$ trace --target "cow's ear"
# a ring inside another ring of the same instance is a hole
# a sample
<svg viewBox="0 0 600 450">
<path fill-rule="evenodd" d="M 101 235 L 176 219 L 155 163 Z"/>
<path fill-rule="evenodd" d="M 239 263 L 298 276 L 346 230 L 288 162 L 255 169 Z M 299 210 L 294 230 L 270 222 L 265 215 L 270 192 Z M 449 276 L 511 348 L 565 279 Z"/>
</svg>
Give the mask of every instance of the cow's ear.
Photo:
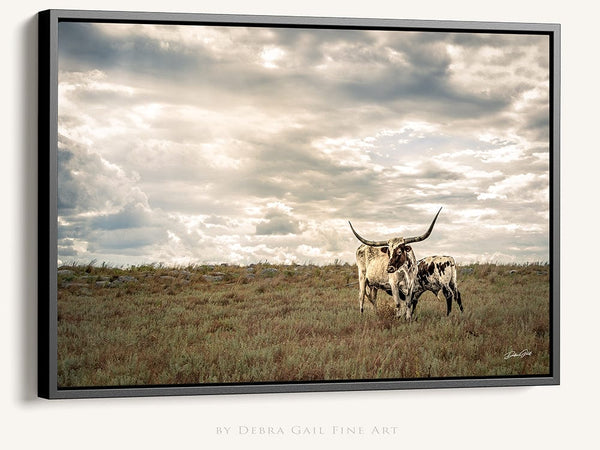
<svg viewBox="0 0 600 450">
<path fill-rule="evenodd" d="M 381 252 L 388 254 L 389 254 L 389 248 L 386 246 L 382 247 L 380 247 Z"/>
</svg>

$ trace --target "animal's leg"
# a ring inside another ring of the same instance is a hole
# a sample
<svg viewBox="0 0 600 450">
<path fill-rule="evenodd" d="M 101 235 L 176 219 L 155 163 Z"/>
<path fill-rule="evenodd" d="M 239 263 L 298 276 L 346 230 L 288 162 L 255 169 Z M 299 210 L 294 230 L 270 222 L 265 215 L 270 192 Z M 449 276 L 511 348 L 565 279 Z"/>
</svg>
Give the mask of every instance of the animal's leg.
<svg viewBox="0 0 600 450">
<path fill-rule="evenodd" d="M 459 290 L 457 289 L 456 285 L 453 285 L 454 298 L 457 303 L 459 307 L 461 312 L 463 312 L 464 311 L 461 299 L 461 295 Z"/>
<path fill-rule="evenodd" d="M 450 290 L 447 286 L 443 286 L 442 290 L 443 294 L 446 299 L 447 309 L 447 315 L 449 315 L 451 311 L 452 305 L 452 301 L 454 296 L 451 289 Z"/>
<path fill-rule="evenodd" d="M 412 292 L 409 291 L 405 301 L 406 305 L 406 320 L 410 321 L 412 318 L 413 307 L 412 306 Z"/>
<path fill-rule="evenodd" d="M 418 303 L 418 301 L 423 292 L 419 292 L 415 293 L 413 291 L 413 298 L 411 302 L 411 314 L 414 314 Z"/>
<path fill-rule="evenodd" d="M 411 314 L 414 314 L 417 306 L 418 300 L 413 300 L 411 303 Z"/>
<path fill-rule="evenodd" d="M 392 282 L 391 286 L 392 298 L 394 299 L 395 307 L 395 316 L 397 317 L 401 317 L 403 313 L 403 311 L 401 307 L 404 303 L 404 302 L 400 300 L 400 291 L 397 284 Z"/>
<path fill-rule="evenodd" d="M 359 274 L 359 304 L 360 312 L 363 313 L 364 307 L 364 299 L 366 292 L 367 285 L 366 280 L 366 279 L 363 274 Z"/>
<path fill-rule="evenodd" d="M 377 311 L 377 299 L 378 289 L 373 287 L 370 287 L 369 300 L 373 306 L 375 311 Z"/>
</svg>

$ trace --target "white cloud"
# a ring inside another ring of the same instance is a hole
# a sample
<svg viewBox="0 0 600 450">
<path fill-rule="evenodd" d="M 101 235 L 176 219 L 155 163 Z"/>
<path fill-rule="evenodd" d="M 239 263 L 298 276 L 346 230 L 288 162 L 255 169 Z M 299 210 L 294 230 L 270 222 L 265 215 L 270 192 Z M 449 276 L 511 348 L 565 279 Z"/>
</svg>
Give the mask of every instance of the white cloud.
<svg viewBox="0 0 600 450">
<path fill-rule="evenodd" d="M 279 61 L 285 56 L 286 52 L 280 48 L 273 46 L 266 46 L 260 54 L 262 61 L 263 66 L 270 69 L 275 69 L 279 67 Z"/>
<path fill-rule="evenodd" d="M 534 174 L 528 173 L 526 174 L 522 174 L 510 176 L 490 186 L 486 192 L 478 195 L 478 200 L 495 199 L 506 199 L 515 200 L 515 196 L 522 197 L 520 198 L 527 197 L 531 194 L 526 191 L 532 183 L 539 178 Z"/>
</svg>

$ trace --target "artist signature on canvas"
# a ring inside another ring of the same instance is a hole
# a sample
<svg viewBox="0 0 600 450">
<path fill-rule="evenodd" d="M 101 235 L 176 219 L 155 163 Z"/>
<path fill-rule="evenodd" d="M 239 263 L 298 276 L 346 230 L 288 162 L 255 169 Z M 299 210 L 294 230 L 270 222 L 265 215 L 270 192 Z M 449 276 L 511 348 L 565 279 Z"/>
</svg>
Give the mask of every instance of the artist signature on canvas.
<svg viewBox="0 0 600 450">
<path fill-rule="evenodd" d="M 507 360 L 511 358 L 515 358 L 517 357 L 522 358 L 526 356 L 531 356 L 533 352 L 527 349 L 525 349 L 518 353 L 513 350 L 512 350 L 508 352 L 504 355 L 504 359 Z"/>
</svg>

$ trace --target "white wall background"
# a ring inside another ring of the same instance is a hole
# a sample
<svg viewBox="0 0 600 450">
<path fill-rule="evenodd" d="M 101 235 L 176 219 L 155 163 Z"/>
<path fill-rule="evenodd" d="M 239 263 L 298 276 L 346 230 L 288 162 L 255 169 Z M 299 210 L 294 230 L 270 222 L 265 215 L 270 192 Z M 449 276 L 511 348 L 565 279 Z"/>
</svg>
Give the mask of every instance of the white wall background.
<svg viewBox="0 0 600 450">
<path fill-rule="evenodd" d="M 599 99 L 596 15 L 591 3 L 577 0 L 562 2 L 507 0 L 498 3 L 466 0 L 403 2 L 371 0 L 364 2 L 305 0 L 293 2 L 224 0 L 212 2 L 139 0 L 67 1 L 24 0 L 4 3 L 0 40 L 3 58 L 1 107 L 4 145 L 0 164 L 3 201 L 1 277 L 4 295 L 0 296 L 1 389 L 0 446 L 4 448 L 116 449 L 127 448 L 280 448 L 329 447 L 333 446 L 395 448 L 414 446 L 421 448 L 587 448 L 596 441 L 599 362 L 597 354 L 599 302 L 594 273 L 597 257 L 582 259 L 598 253 L 597 235 L 598 201 L 597 173 L 600 151 L 597 138 Z M 562 246 L 561 339 L 562 385 L 557 387 L 310 394 L 50 401 L 36 399 L 36 220 L 36 149 L 37 11 L 50 8 L 262 14 L 536 22 L 558 22 L 562 24 Z M 369 435 L 349 437 L 332 436 L 223 436 L 215 433 L 218 426 L 362 426 L 366 429 L 375 424 L 404 427 L 403 434 L 386 438 Z"/>
</svg>

